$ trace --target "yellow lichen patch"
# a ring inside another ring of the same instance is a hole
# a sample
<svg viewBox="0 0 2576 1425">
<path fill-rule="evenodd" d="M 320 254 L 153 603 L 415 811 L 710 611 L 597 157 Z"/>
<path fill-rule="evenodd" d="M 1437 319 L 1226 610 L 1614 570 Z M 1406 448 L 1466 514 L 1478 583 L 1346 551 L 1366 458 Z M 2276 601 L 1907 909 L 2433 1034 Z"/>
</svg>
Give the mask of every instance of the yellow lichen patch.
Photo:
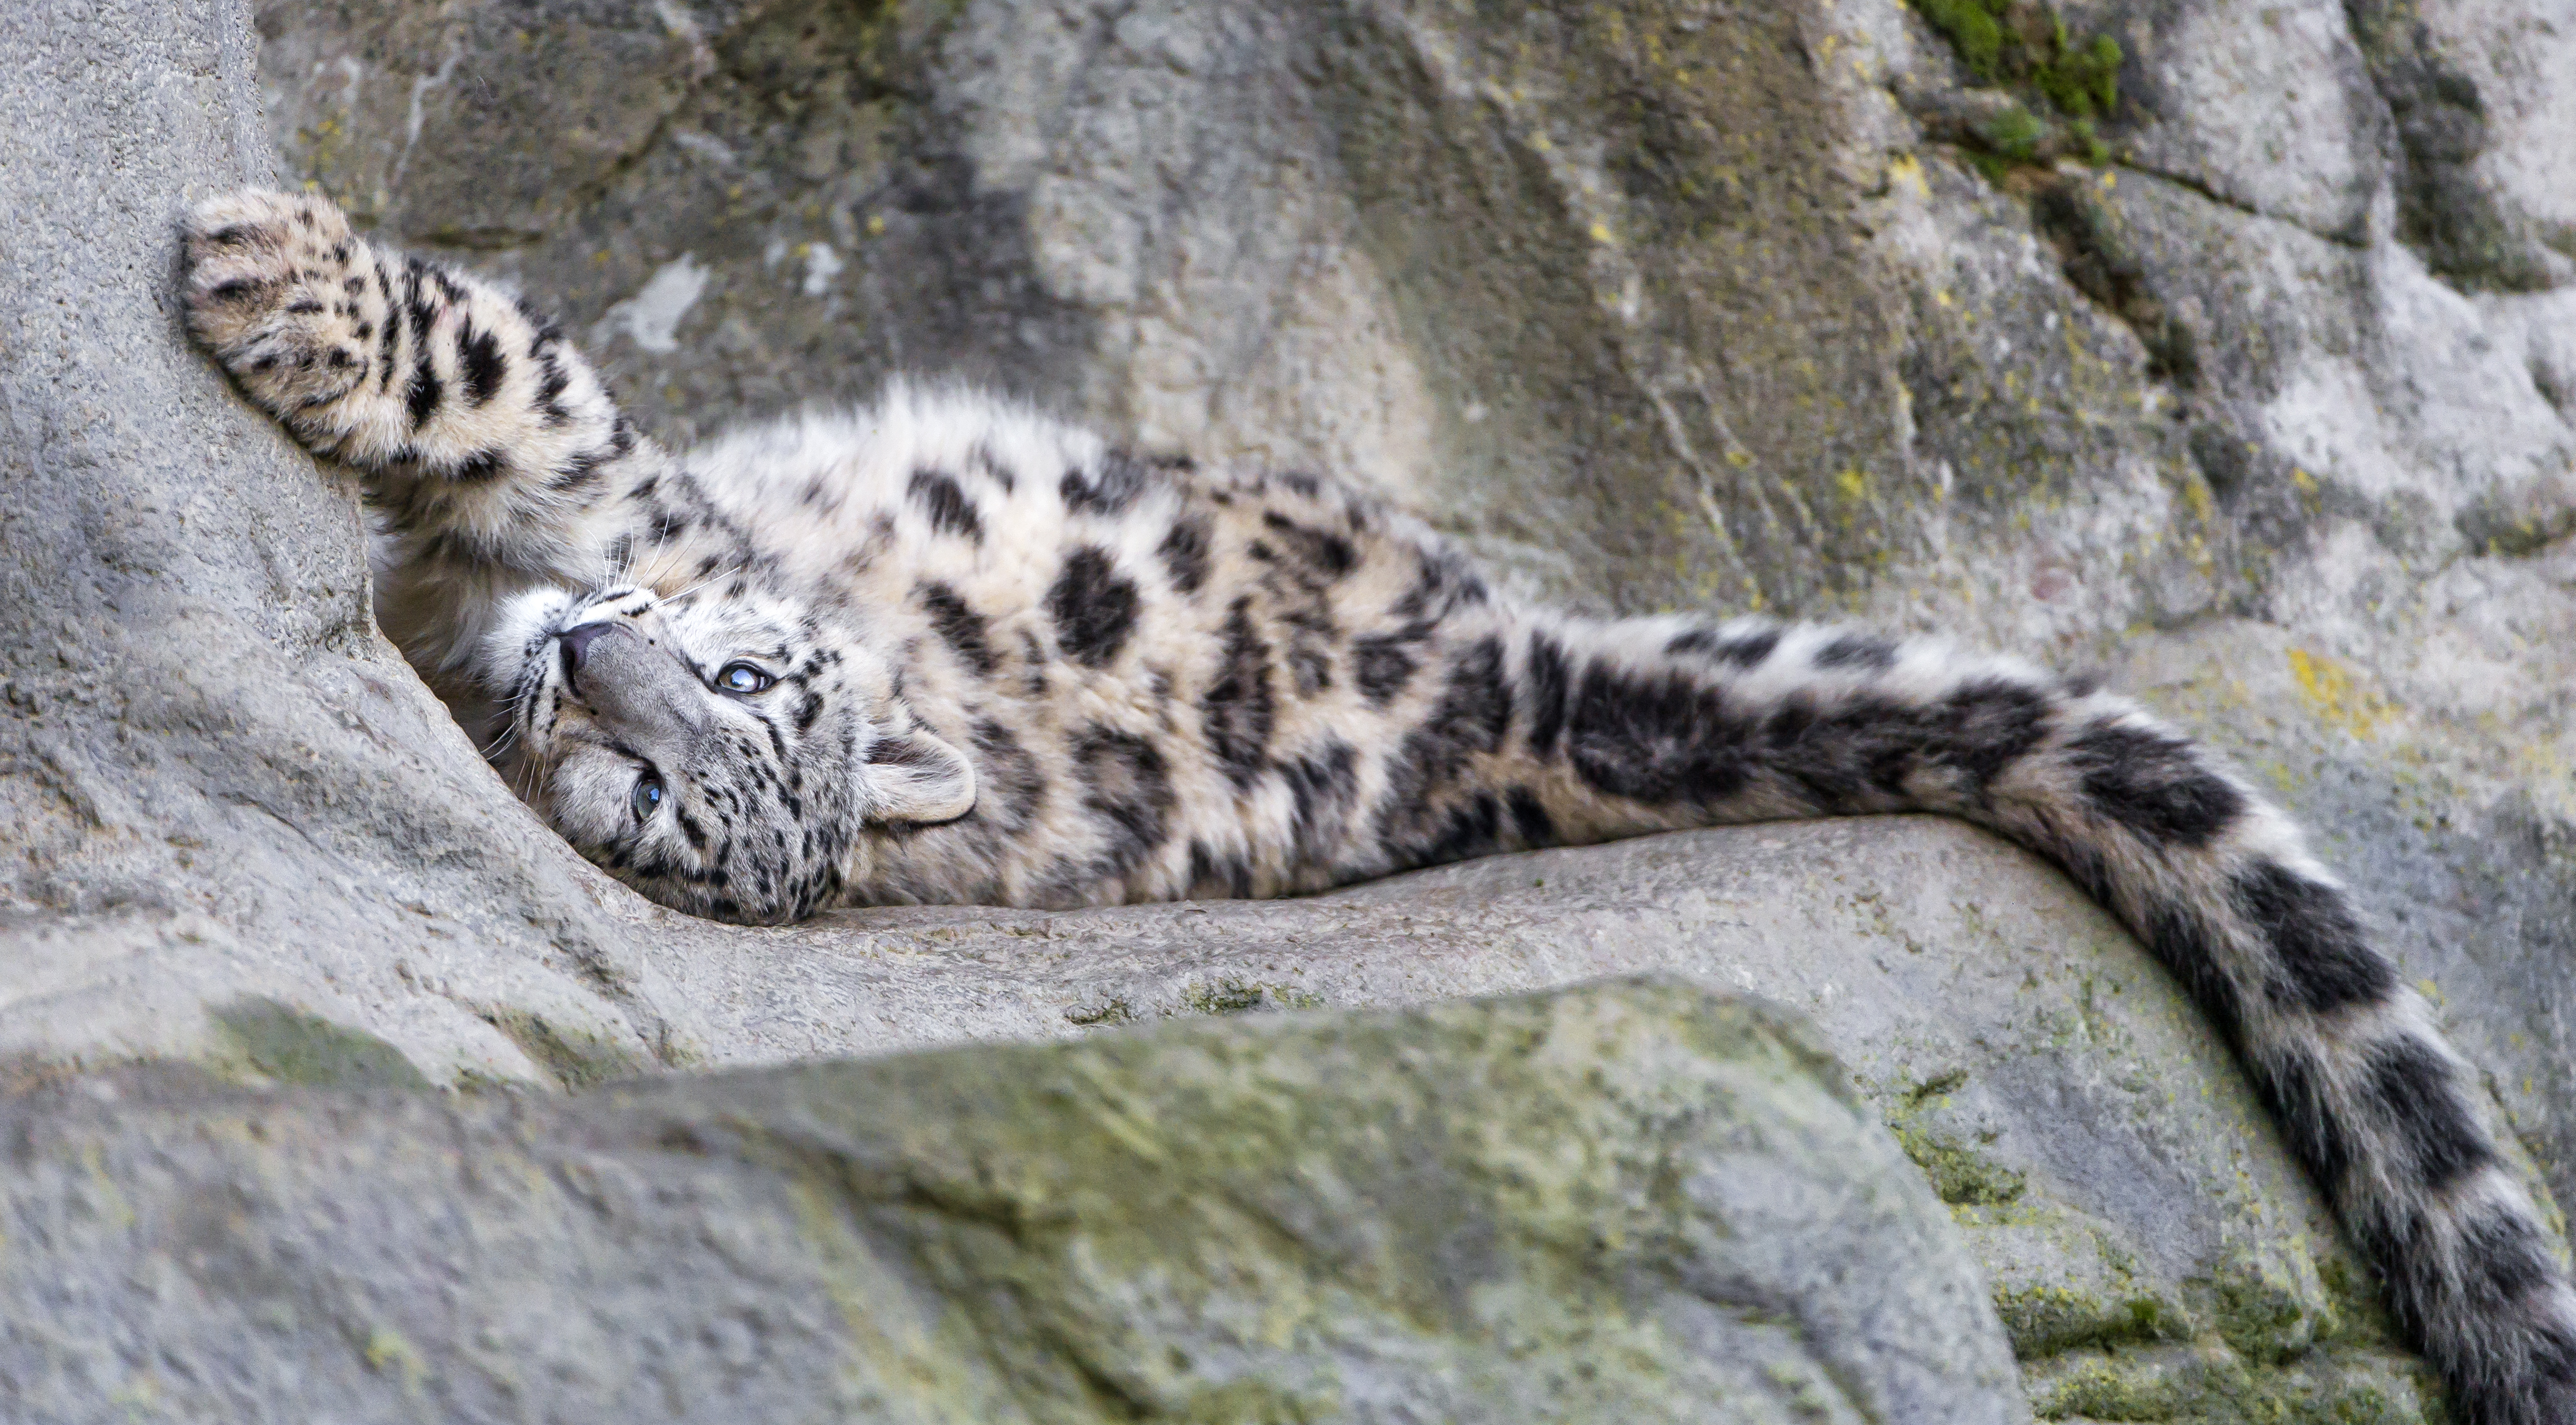
<svg viewBox="0 0 2576 1425">
<path fill-rule="evenodd" d="M 2194 478 L 2185 483 L 2183 489 L 2184 498 L 2189 505 L 2196 520 L 2204 525 L 2214 523 L 2216 513 L 2213 496 L 2205 480 Z"/>
<path fill-rule="evenodd" d="M 2304 701 L 2318 718 L 2363 740 L 2370 739 L 2389 711 L 2384 700 L 2362 688 L 2346 666 L 2328 657 L 2293 647 L 2287 653 L 2291 671 Z"/>
<path fill-rule="evenodd" d="M 427 1373 L 426 1365 L 419 1351 L 398 1332 L 388 1327 L 380 1326 L 371 1331 L 363 1349 L 363 1358 L 370 1371 L 397 1377 L 407 1392 L 417 1391 Z"/>
</svg>

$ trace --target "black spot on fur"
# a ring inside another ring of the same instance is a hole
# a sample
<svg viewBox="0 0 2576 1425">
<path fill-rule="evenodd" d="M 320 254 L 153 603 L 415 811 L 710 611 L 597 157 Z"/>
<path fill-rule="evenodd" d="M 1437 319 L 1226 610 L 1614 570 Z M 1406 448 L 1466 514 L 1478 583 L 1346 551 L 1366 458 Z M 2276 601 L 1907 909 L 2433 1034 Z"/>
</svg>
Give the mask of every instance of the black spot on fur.
<svg viewBox="0 0 2576 1425">
<path fill-rule="evenodd" d="M 1412 857 L 1416 864 L 1438 865 L 1488 854 L 1499 848 L 1503 817 L 1500 803 L 1492 793 L 1482 791 L 1447 812 L 1431 837 Z"/>
<path fill-rule="evenodd" d="M 396 303 L 387 270 L 381 264 L 376 267 L 376 285 L 385 309 L 377 366 L 380 381 L 389 386 L 395 367 L 395 357 L 404 319 L 404 310 Z"/>
<path fill-rule="evenodd" d="M 417 258 L 406 258 L 404 307 L 413 333 L 413 368 L 407 388 L 407 406 L 413 430 L 419 430 L 442 399 L 443 389 L 433 369 L 431 335 L 437 312 L 428 295 L 434 273 Z"/>
<path fill-rule="evenodd" d="M 1357 796 L 1356 753 L 1351 744 L 1331 738 L 1315 748 L 1282 762 L 1279 769 L 1293 797 L 1292 837 L 1300 859 L 1314 863 L 1338 841 Z"/>
<path fill-rule="evenodd" d="M 1908 779 L 1934 749 L 1930 713 L 1882 696 L 1823 703 L 1804 693 L 1791 696 L 1762 720 L 1762 759 L 1766 766 L 1799 785 L 1819 811 L 1856 813 L 1896 809 L 1914 801 Z"/>
<path fill-rule="evenodd" d="M 926 581 L 917 586 L 915 592 L 929 615 L 933 627 L 956 654 L 963 664 L 978 676 L 990 676 L 997 668 L 997 659 L 989 641 L 987 623 L 948 585 L 942 582 Z"/>
<path fill-rule="evenodd" d="M 1525 847 L 1544 847 L 1555 843 L 1556 835 L 1552 819 L 1537 795 L 1526 787 L 1516 786 L 1509 789 L 1506 799 L 1516 838 Z"/>
<path fill-rule="evenodd" d="M 1104 458 L 1096 474 L 1087 480 L 1080 470 L 1067 471 L 1059 484 L 1059 493 L 1069 511 L 1109 516 L 1120 514 L 1142 493 L 1148 479 L 1148 466 L 1125 453 L 1113 452 Z"/>
<path fill-rule="evenodd" d="M 1264 514 L 1263 522 L 1295 556 L 1327 580 L 1338 579 L 1348 574 L 1357 562 L 1357 553 L 1350 541 L 1339 534 L 1300 524 L 1275 511 Z"/>
<path fill-rule="evenodd" d="M 1997 677 L 1966 683 L 1950 692 L 1923 717 L 1925 759 L 1955 768 L 1967 775 L 1973 791 L 1981 794 L 1996 776 L 2034 750 L 2045 736 L 2051 700 L 2039 688 Z"/>
<path fill-rule="evenodd" d="M 1034 757 L 999 723 L 987 717 L 978 720 L 971 731 L 977 762 L 977 802 L 974 819 L 991 824 L 1004 833 L 1016 833 L 1032 823 L 1044 791 L 1044 778 Z"/>
<path fill-rule="evenodd" d="M 1504 676 L 1503 648 L 1498 638 L 1487 637 L 1469 646 L 1453 662 L 1440 700 L 1428 718 L 1405 737 L 1387 767 L 1387 786 L 1377 814 L 1381 838 L 1398 857 L 1416 865 L 1433 849 L 1449 843 L 1457 809 L 1443 804 L 1474 756 L 1499 750 L 1513 714 L 1511 693 Z"/>
<path fill-rule="evenodd" d="M 2329 1195 L 2336 1193 L 2351 1173 L 2358 1156 L 2338 1107 L 2326 1095 L 2327 1077 L 2304 1058 L 2281 1056 L 2268 1063 L 2252 1063 L 2253 1074 L 2292 1149 Z"/>
<path fill-rule="evenodd" d="M 1692 629 L 1675 636 L 1667 645 L 1666 652 L 1673 655 L 1694 654 L 1747 670 L 1757 667 L 1776 649 L 1781 637 L 1781 629 L 1761 628 L 1729 635 L 1713 629 Z"/>
<path fill-rule="evenodd" d="M 1231 854 L 1219 857 L 1202 842 L 1194 840 L 1190 843 L 1190 899 L 1249 899 L 1254 894 L 1252 866 L 1244 856 Z"/>
<path fill-rule="evenodd" d="M 548 488 L 561 491 L 594 485 L 599 479 L 599 468 L 610 456 L 606 450 L 587 450 L 575 453 L 565 458 L 547 482 Z"/>
<path fill-rule="evenodd" d="M 1061 646 L 1068 655 L 1090 667 L 1104 667 L 1116 657 L 1134 631 L 1141 604 L 1135 584 L 1117 572 L 1113 557 L 1097 546 L 1085 546 L 1071 554 L 1045 599 L 1048 612 L 1057 627 Z"/>
<path fill-rule="evenodd" d="M 1526 676 L 1524 682 L 1530 727 L 1529 745 L 1532 755 L 1544 759 L 1554 756 L 1564 727 L 1571 696 L 1571 670 L 1563 645 L 1546 633 L 1533 633 L 1530 638 Z"/>
<path fill-rule="evenodd" d="M 406 389 L 406 407 L 412 430 L 418 431 L 436 410 L 443 397 L 442 384 L 432 368 L 427 343 L 422 341 L 410 381 Z"/>
<path fill-rule="evenodd" d="M 1629 675 L 1597 661 L 1587 666 L 1570 699 L 1566 723 L 1568 756 L 1576 772 L 1601 792 L 1662 805 L 1677 802 L 1712 803 L 1739 793 L 1750 780 L 1744 745 L 1744 726 L 1719 693 L 1678 674 Z"/>
<path fill-rule="evenodd" d="M 1459 551 L 1445 546 L 1423 551 L 1415 582 L 1390 610 L 1397 617 L 1408 620 L 1442 617 L 1455 608 L 1482 603 L 1489 597 L 1488 590 L 1470 562 Z"/>
<path fill-rule="evenodd" d="M 1292 634 L 1287 660 L 1296 694 L 1300 699 L 1310 699 L 1332 687 L 1332 657 L 1327 640 L 1303 629 Z"/>
<path fill-rule="evenodd" d="M 1282 485 L 1301 498 L 1311 500 L 1316 498 L 1320 490 L 1320 480 L 1310 473 L 1292 471 L 1281 474 L 1277 477 Z"/>
<path fill-rule="evenodd" d="M 1218 673 L 1199 703 L 1203 727 L 1211 753 L 1239 790 L 1249 790 L 1264 769 L 1275 719 L 1270 651 L 1253 626 L 1248 610 L 1249 597 L 1235 600 L 1223 629 L 1223 654 Z"/>
<path fill-rule="evenodd" d="M 922 469 L 914 472 L 909 480 L 908 495 L 924 506 L 934 530 L 980 544 L 985 536 L 979 510 L 952 476 L 935 470 Z"/>
<path fill-rule="evenodd" d="M 1893 667 L 1897 656 L 1896 645 L 1892 640 L 1874 635 L 1852 633 L 1836 637 L 1817 652 L 1814 658 L 1814 666 L 1820 669 L 1850 669 L 1868 671 L 1884 671 Z"/>
<path fill-rule="evenodd" d="M 496 334 L 466 325 L 460 329 L 459 356 L 464 393 L 469 406 L 483 407 L 500 389 L 507 375 L 507 362 L 501 351 Z"/>
<path fill-rule="evenodd" d="M 553 351 L 540 346 L 534 350 L 534 356 L 539 365 L 540 375 L 535 403 L 545 425 L 551 428 L 568 424 L 572 416 L 560 399 L 569 386 L 572 377 L 561 365 Z"/>
<path fill-rule="evenodd" d="M 1416 670 L 1416 660 L 1406 651 L 1404 639 L 1391 635 L 1374 635 L 1356 641 L 1352 650 L 1356 682 L 1364 698 L 1374 707 L 1383 707 L 1403 691 Z"/>
<path fill-rule="evenodd" d="M 2236 910 L 2263 936 L 2273 955 L 2267 989 L 2274 1004 L 2324 1014 L 2351 1004 L 2384 1002 L 2397 985 L 2394 967 L 2370 945 L 2342 893 L 2267 861 L 2237 875 L 2229 890 Z"/>
<path fill-rule="evenodd" d="M 2367 1082 L 2398 1142 L 2404 1145 L 2418 1181 L 2427 1192 L 2439 1193 L 2495 1161 L 2492 1149 L 2458 1092 L 2450 1066 L 2434 1047 L 2411 1038 L 2380 1045 L 2369 1057 Z"/>
<path fill-rule="evenodd" d="M 1209 573 L 1209 523 L 1202 517 L 1193 517 L 1176 522 L 1156 550 L 1175 589 L 1185 596 L 1195 594 L 1205 583 Z"/>
<path fill-rule="evenodd" d="M 2068 764 L 2079 774 L 2082 793 L 2094 811 L 2155 844 L 2198 849 L 2228 827 L 2246 809 L 2243 795 L 2201 764 L 2188 743 L 2147 729 L 2105 720 L 2096 723 L 2067 743 Z"/>
<path fill-rule="evenodd" d="M 1072 747 L 1083 785 L 1084 806 L 1101 826 L 1106 843 L 1097 861 L 1098 875 L 1122 875 L 1137 869 L 1165 843 L 1173 798 L 1166 762 L 1154 745 L 1132 734 L 1094 725 L 1077 736 Z"/>
<path fill-rule="evenodd" d="M 2179 902 L 2167 902 L 2144 912 L 2140 929 L 2147 948 L 2183 987 L 2232 1047 L 2240 1047 L 2244 1018 L 2242 998 L 2226 967 L 2230 959 L 2219 930 L 2195 909 Z M 2086 887 L 2099 903 L 2116 907 L 2115 890 L 2097 857 L 2087 864 L 2092 883 Z M 2059 856 L 2061 866 L 2070 858 Z M 2078 874 L 2079 885 L 2088 878 Z"/>
<path fill-rule="evenodd" d="M 496 449 L 475 452 L 457 463 L 448 473 L 451 479 L 461 484 L 485 484 L 501 476 L 510 468 L 506 452 Z"/>
<path fill-rule="evenodd" d="M 2460 1224 L 2463 1287 L 2478 1319 L 2498 1319 L 2553 1280 L 2556 1272 L 2544 1239 L 2528 1218 L 2514 1213 L 2492 1211 L 2463 1219 Z M 2560 1382 L 2576 1380 L 2576 1343 L 2561 1339 L 2555 1365 Z"/>
</svg>

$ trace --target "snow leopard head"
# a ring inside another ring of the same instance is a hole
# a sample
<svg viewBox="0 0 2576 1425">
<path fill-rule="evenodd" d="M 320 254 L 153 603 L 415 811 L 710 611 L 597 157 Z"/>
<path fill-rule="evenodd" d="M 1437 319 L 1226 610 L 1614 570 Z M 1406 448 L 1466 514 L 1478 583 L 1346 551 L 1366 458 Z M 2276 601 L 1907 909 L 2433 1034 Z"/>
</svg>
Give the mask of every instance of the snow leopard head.
<svg viewBox="0 0 2576 1425">
<path fill-rule="evenodd" d="M 976 776 L 967 758 L 913 719 L 885 662 L 858 644 L 828 638 L 791 604 L 736 583 L 664 600 L 636 587 L 521 596 L 494 635 L 492 667 L 512 669 L 509 730 L 492 760 L 519 793 L 583 855 L 655 901 L 693 914 L 748 923 L 788 922 L 834 902 L 862 840 L 964 817 L 976 803 Z"/>
</svg>

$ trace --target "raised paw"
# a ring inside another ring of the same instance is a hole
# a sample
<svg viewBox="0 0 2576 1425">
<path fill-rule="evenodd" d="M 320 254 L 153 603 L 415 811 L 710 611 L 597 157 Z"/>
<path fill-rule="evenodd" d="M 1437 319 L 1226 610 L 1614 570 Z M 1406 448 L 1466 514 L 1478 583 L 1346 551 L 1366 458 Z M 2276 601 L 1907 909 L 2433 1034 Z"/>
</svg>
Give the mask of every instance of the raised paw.
<svg viewBox="0 0 2576 1425">
<path fill-rule="evenodd" d="M 295 424 L 362 388 L 373 374 L 378 355 L 372 342 L 385 320 L 386 297 L 371 255 L 336 206 L 319 197 L 243 189 L 198 203 L 183 225 L 183 295 L 189 329 L 263 407 Z"/>
</svg>

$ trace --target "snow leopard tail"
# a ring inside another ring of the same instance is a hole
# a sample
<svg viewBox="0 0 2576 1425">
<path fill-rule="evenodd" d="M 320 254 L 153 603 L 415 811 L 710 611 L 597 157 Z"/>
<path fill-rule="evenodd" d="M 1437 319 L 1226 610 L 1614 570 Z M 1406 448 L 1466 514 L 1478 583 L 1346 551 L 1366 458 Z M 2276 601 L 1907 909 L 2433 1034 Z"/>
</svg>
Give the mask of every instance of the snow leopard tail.
<svg viewBox="0 0 2576 1425">
<path fill-rule="evenodd" d="M 2231 1042 L 2297 1153 L 2386 1281 L 2398 1318 L 2478 1425 L 2565 1425 L 2576 1420 L 2576 1301 L 2536 1211 L 2473 1107 L 2469 1074 L 2388 957 L 2371 943 L 2346 891 L 2308 852 L 2294 823 L 2194 744 L 2124 700 L 2008 660 L 1826 628 L 1747 622 L 1711 627 L 1658 618 L 1595 624 L 1551 619 L 1523 626 L 1510 643 L 1514 741 L 1498 760 L 1541 785 L 1559 840 L 1586 841 L 1657 827 L 1812 815 L 1931 811 L 1965 817 L 2049 858 L 2114 912 L 2180 981 Z"/>
</svg>

